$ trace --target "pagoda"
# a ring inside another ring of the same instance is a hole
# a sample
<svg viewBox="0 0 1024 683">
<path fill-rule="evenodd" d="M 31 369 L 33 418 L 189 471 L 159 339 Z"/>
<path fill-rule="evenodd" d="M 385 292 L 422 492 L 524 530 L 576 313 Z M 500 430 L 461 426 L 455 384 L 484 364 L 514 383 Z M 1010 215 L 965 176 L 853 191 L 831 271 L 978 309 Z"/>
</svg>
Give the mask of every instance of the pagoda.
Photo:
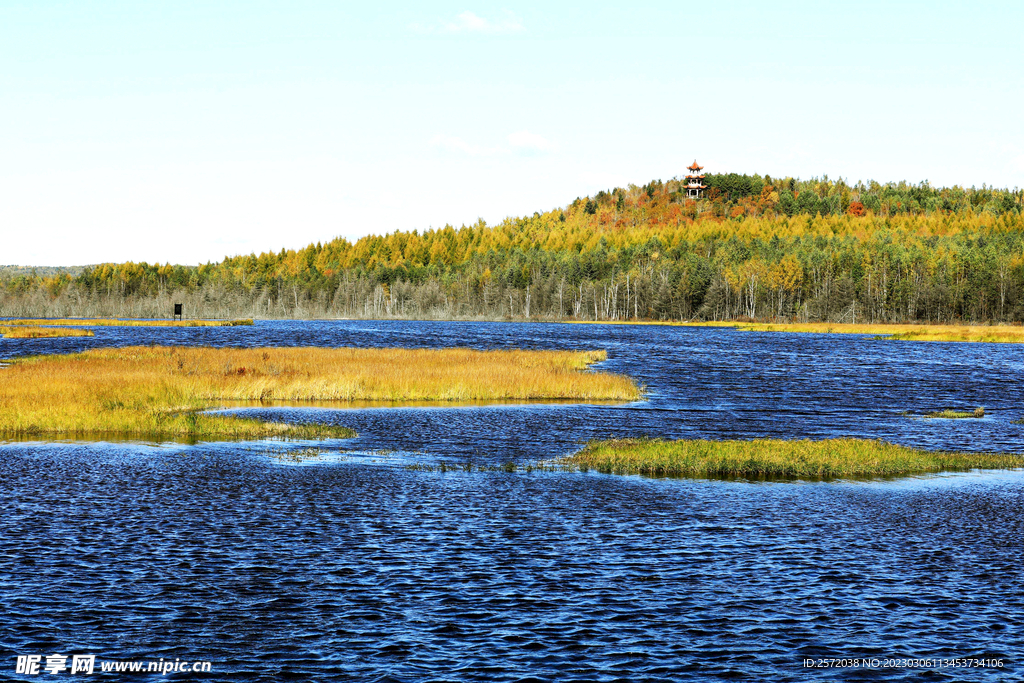
<svg viewBox="0 0 1024 683">
<path fill-rule="evenodd" d="M 687 183 L 686 188 L 688 198 L 696 199 L 700 198 L 702 191 L 707 187 L 703 182 L 705 175 L 699 172 L 704 168 L 699 166 L 696 161 L 687 169 L 692 173 L 686 176 Z"/>
</svg>

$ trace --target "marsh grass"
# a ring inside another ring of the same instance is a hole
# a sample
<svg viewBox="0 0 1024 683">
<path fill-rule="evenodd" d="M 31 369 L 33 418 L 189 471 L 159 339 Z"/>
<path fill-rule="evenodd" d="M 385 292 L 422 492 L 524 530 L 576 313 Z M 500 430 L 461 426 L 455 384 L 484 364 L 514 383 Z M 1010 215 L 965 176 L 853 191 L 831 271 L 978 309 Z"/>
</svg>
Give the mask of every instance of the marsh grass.
<svg viewBox="0 0 1024 683">
<path fill-rule="evenodd" d="M 747 331 L 850 334 L 873 335 L 878 338 L 893 340 L 916 341 L 972 342 L 1005 343 L 1024 343 L 1024 327 L 1007 325 L 980 326 L 962 325 L 818 323 L 765 323 L 724 322 L 712 324 L 718 326 L 728 326 Z M 688 323 L 687 325 L 707 326 L 704 324 Z"/>
<path fill-rule="evenodd" d="M 219 401 L 293 401 L 412 400 L 459 401 L 463 400 L 556 398 L 633 400 L 641 395 L 640 389 L 626 376 L 583 371 L 592 363 L 605 359 L 605 352 L 535 351 L 477 351 L 466 349 L 395 349 L 129 347 L 17 359 L 4 369 L 0 390 L 0 436 L 116 436 L 209 438 L 351 436 L 351 430 L 321 425 L 283 425 L 201 412 L 217 406 Z"/>
<path fill-rule="evenodd" d="M 435 464 L 427 464 L 417 463 L 406 465 L 405 469 L 409 471 L 428 472 L 495 473 L 563 472 L 572 469 L 562 465 L 555 465 L 548 463 L 530 463 L 523 465 L 518 465 L 510 461 L 496 465 L 478 464 L 471 462 L 454 463 L 442 462 Z"/>
<path fill-rule="evenodd" d="M 754 479 L 800 479 L 823 480 L 840 478 L 881 477 L 977 469 L 1012 469 L 1024 466 L 1024 458 L 1011 454 L 931 452 L 913 449 L 880 441 L 855 439 L 806 440 L 792 441 L 768 439 L 747 441 L 736 441 L 623 439 L 591 442 L 579 452 L 556 462 L 606 473 L 709 478 L 732 477 Z"/>
<path fill-rule="evenodd" d="M 254 321 L 250 319 L 226 320 L 155 320 L 67 318 L 63 319 L 22 319 L 0 320 L 0 325 L 9 326 L 46 326 L 53 325 L 76 326 L 142 326 L 173 327 L 209 327 L 253 325 Z"/>
<path fill-rule="evenodd" d="M 877 339 L 913 341 L 976 342 L 1001 343 L 1024 343 L 1024 326 L 1010 325 L 942 325 L 920 324 L 862 324 L 819 322 L 807 323 L 764 323 L 737 321 L 648 321 L 621 320 L 617 321 L 563 321 L 581 324 L 597 324 L 644 325 L 698 327 L 730 327 L 745 331 L 872 335 Z"/>
<path fill-rule="evenodd" d="M 280 451 L 266 450 L 265 454 L 273 460 L 285 464 L 308 464 L 320 462 L 329 457 L 333 460 L 346 460 L 347 458 L 340 451 L 315 447 L 306 447 L 301 449 Z"/>
<path fill-rule="evenodd" d="M 921 416 L 923 418 L 955 419 L 964 419 L 981 418 L 985 417 L 985 412 L 984 408 L 979 406 L 972 411 L 959 411 L 952 409 L 946 409 L 939 411 L 934 411 L 926 413 Z"/>
<path fill-rule="evenodd" d="M 77 337 L 83 337 L 94 336 L 94 333 L 90 330 L 61 327 L 14 326 L 6 326 L 0 325 L 0 336 L 19 339 L 34 338 Z"/>
</svg>

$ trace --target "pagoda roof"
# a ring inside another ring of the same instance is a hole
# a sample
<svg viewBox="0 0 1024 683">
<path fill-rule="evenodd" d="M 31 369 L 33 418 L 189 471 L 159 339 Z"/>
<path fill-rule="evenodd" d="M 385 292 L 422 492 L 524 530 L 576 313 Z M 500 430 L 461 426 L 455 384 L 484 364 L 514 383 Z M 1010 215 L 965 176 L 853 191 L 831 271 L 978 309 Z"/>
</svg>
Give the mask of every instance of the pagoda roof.
<svg viewBox="0 0 1024 683">
<path fill-rule="evenodd" d="M 698 165 L 695 159 L 692 165 L 688 167 L 688 170 L 700 170 L 704 167 Z"/>
</svg>

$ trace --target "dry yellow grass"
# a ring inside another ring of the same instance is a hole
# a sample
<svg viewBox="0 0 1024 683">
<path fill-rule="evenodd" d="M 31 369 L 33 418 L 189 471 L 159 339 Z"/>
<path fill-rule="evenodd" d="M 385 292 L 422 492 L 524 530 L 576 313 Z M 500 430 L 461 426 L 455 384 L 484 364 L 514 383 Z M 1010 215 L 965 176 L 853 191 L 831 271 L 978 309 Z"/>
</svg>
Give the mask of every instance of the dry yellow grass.
<svg viewBox="0 0 1024 683">
<path fill-rule="evenodd" d="M 12 327 L 0 326 L 0 336 L 7 338 L 42 338 L 65 337 L 78 337 L 95 336 L 91 330 L 55 327 L 16 326 Z"/>
<path fill-rule="evenodd" d="M 1024 343 L 1024 326 L 1012 325 L 949 325 L 915 324 L 864 324 L 816 322 L 812 323 L 762 323 L 723 321 L 680 322 L 671 321 L 598 321 L 593 324 L 659 325 L 697 327 L 731 327 L 747 331 L 854 334 L 884 336 L 890 339 L 912 341 L 978 342 L 1003 343 Z M 591 323 L 594 321 L 577 321 Z"/>
<path fill-rule="evenodd" d="M 117 434 L 121 435 L 257 436 L 291 433 L 303 436 L 303 430 L 253 421 L 198 413 L 222 400 L 398 401 L 417 400 L 448 401 L 529 399 L 628 400 L 639 398 L 641 390 L 625 376 L 582 371 L 591 363 L 605 359 L 605 352 L 531 351 L 477 351 L 466 349 L 378 349 L 278 348 L 250 349 L 175 347 L 132 347 L 90 350 L 79 354 L 18 359 L 0 373 L 0 435 Z M 309 427 L 318 434 L 326 428 Z"/>
<path fill-rule="evenodd" d="M 817 323 L 766 324 L 758 323 L 738 323 L 734 325 L 742 330 L 823 333 L 862 334 L 886 336 L 892 339 L 914 341 L 980 342 L 1024 343 L 1024 327 L 1005 325 L 982 326 L 958 325 Z"/>
<path fill-rule="evenodd" d="M 38 326 L 43 325 L 101 326 L 150 326 L 201 327 L 253 325 L 253 319 L 225 320 L 149 320 L 105 319 L 69 318 L 65 319 L 22 319 L 0 320 L 0 324 L 17 326 L 28 325 Z"/>
<path fill-rule="evenodd" d="M 964 411 L 952 409 L 946 409 L 924 413 L 921 417 L 925 419 L 931 419 L 935 418 L 942 419 L 980 419 L 985 417 L 984 407 L 979 406 L 972 411 Z"/>
</svg>

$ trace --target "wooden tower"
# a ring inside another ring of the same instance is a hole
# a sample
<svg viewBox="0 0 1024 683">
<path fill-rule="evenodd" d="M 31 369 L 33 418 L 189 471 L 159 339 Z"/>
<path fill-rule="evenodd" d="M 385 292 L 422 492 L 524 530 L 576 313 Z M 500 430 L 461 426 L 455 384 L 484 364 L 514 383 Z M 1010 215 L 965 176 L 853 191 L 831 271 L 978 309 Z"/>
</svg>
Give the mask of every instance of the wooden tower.
<svg viewBox="0 0 1024 683">
<path fill-rule="evenodd" d="M 707 187 L 703 182 L 705 175 L 699 172 L 704 168 L 699 166 L 695 160 L 689 168 L 690 174 L 686 176 L 687 183 L 686 188 L 688 198 L 699 199 L 703 191 Z"/>
</svg>

